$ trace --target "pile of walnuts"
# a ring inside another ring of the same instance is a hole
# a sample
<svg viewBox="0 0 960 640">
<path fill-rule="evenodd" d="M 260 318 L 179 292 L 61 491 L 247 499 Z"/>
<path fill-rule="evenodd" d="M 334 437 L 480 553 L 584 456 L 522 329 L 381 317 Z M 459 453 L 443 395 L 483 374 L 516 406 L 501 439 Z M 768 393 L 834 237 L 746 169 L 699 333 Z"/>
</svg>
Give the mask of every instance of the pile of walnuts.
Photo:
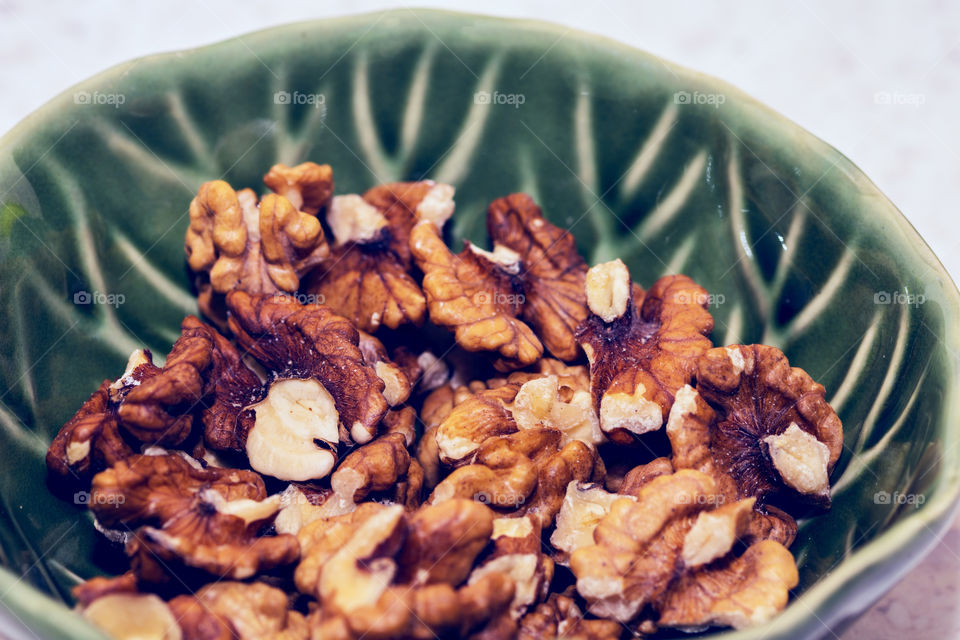
<svg viewBox="0 0 960 640">
<path fill-rule="evenodd" d="M 84 615 L 116 638 L 216 639 L 505 638 L 614 638 L 655 634 L 659 628 L 745 627 L 767 621 L 785 607 L 799 576 L 789 548 L 798 530 L 795 518 L 830 507 L 830 474 L 842 450 L 842 424 L 824 398 L 824 389 L 774 347 L 761 345 L 712 346 L 707 292 L 685 275 L 665 275 L 644 291 L 619 260 L 588 267 L 571 235 L 549 223 L 529 196 L 517 193 L 494 201 L 488 209 L 489 250 L 469 243 L 453 254 L 442 237 L 454 207 L 452 186 L 430 182 L 384 184 L 361 195 L 335 195 L 329 165 L 274 166 L 264 179 L 273 193 L 261 197 L 219 181 L 203 184 L 192 204 L 185 248 L 206 322 L 190 315 L 161 366 L 146 349 L 134 352 L 120 378 L 104 381 L 50 444 L 46 463 L 55 485 L 87 492 L 96 527 L 129 559 L 129 572 L 86 580 L 73 591 Z"/>
</svg>

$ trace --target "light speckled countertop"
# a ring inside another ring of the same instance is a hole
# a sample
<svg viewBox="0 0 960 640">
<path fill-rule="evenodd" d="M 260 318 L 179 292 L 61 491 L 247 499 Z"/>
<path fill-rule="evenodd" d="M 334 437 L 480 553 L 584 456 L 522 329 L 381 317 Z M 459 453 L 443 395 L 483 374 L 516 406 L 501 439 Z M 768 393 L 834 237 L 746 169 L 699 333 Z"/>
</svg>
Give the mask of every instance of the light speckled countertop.
<svg viewBox="0 0 960 640">
<path fill-rule="evenodd" d="M 516 17 L 539 17 L 608 36 L 729 81 L 783 113 L 844 152 L 902 209 L 957 279 L 960 274 L 960 170 L 960 4 L 945 1 L 845 3 L 817 0 L 783 3 L 752 1 L 734 4 L 726 2 L 659 3 L 607 0 L 571 4 L 552 0 L 486 0 L 483 12 Z M 145 3 L 0 0 L 0 133 L 55 94 L 105 68 L 132 57 L 204 44 L 277 23 L 403 6 L 399 3 L 353 0 L 266 2 L 251 6 L 223 0 L 171 1 L 149 5 Z M 928 558 L 842 636 L 846 640 L 960 637 L 960 526 L 958 522 Z M 468 11 L 482 8 L 474 1 L 431 2 L 416 4 Z"/>
</svg>

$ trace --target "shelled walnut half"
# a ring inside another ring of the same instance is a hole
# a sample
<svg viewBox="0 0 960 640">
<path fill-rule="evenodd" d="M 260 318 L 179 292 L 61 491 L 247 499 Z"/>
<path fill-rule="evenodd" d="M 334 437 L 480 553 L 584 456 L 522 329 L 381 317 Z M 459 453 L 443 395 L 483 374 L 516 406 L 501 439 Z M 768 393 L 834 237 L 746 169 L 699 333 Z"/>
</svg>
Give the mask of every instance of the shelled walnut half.
<svg viewBox="0 0 960 640">
<path fill-rule="evenodd" d="M 374 332 L 382 325 L 394 329 L 404 324 L 421 325 L 425 318 L 426 302 L 418 284 L 410 274 L 413 265 L 410 253 L 409 238 L 412 227 L 417 221 L 426 220 L 440 228 L 454 211 L 453 186 L 427 181 L 383 184 L 368 191 L 362 196 L 354 194 L 333 197 L 327 212 L 327 220 L 335 239 L 330 258 L 311 273 L 304 283 L 304 291 L 309 294 L 321 296 L 323 301 L 352 322 L 362 331 Z"/>
<path fill-rule="evenodd" d="M 423 286 L 432 322 L 453 330 L 458 344 L 468 351 L 490 351 L 498 354 L 497 369 L 507 371 L 532 364 L 541 357 L 545 344 L 557 358 L 573 360 L 579 353 L 573 331 L 587 315 L 582 284 L 587 265 L 577 252 L 572 236 L 546 221 L 537 205 L 526 194 L 514 194 L 493 202 L 488 211 L 488 229 L 494 246 L 489 252 L 467 241 L 461 253 L 454 255 L 443 241 L 439 227 L 426 221 L 414 227 L 410 239 L 413 257 L 424 274 Z"/>
<path fill-rule="evenodd" d="M 222 321 L 222 310 L 216 297 L 236 289 L 254 293 L 296 292 L 300 285 L 300 278 L 329 256 L 330 250 L 317 214 L 326 204 L 334 188 L 330 166 L 305 163 L 293 168 L 277 165 L 266 176 L 265 181 L 280 194 L 266 194 L 258 204 L 256 195 L 250 188 L 237 192 L 223 180 L 204 182 L 190 206 L 190 224 L 186 236 L 185 248 L 190 269 L 199 274 L 199 301 L 201 309 L 211 319 Z"/>
<path fill-rule="evenodd" d="M 228 293 L 229 324 L 241 348 L 258 360 L 270 373 L 262 400 L 245 408 L 236 423 L 238 438 L 255 470 L 283 480 L 302 481 L 320 479 L 330 474 L 339 459 L 339 443 L 367 443 L 374 437 L 387 410 L 387 402 L 383 395 L 384 385 L 374 369 L 364 363 L 357 330 L 346 320 L 322 305 L 303 305 L 289 296 L 259 296 L 236 291 Z"/>
<path fill-rule="evenodd" d="M 300 554 L 295 537 L 285 535 L 260 537 L 259 531 L 273 519 L 279 507 L 279 497 L 268 498 L 262 479 L 255 473 L 246 470 L 205 468 L 187 455 L 133 455 L 93 478 L 90 506 L 102 526 L 113 529 L 121 528 L 134 532 L 126 546 L 135 574 L 144 583 L 168 583 L 175 576 L 178 581 L 190 580 L 191 572 L 236 579 L 248 578 L 257 572 L 294 562 Z"/>
<path fill-rule="evenodd" d="M 708 298 L 704 289 L 684 275 L 665 276 L 656 281 L 641 301 L 635 299 L 636 293 L 625 265 L 618 260 L 591 267 L 586 277 L 586 294 L 590 315 L 578 330 L 578 338 L 590 362 L 593 395 L 601 429 L 610 439 L 622 444 L 632 443 L 636 436 L 659 429 L 666 420 L 676 392 L 694 377 L 697 358 L 712 346 L 708 337 L 713 327 L 713 320 L 706 308 Z"/>
</svg>

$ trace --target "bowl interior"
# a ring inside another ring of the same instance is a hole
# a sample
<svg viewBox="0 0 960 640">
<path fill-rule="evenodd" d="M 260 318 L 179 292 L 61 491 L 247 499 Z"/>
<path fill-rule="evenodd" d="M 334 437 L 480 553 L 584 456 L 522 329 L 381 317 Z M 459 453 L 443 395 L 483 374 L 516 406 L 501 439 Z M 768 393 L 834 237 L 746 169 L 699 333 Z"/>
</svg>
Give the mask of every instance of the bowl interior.
<svg viewBox="0 0 960 640">
<path fill-rule="evenodd" d="M 834 507 L 826 516 L 803 522 L 795 547 L 800 569 L 799 599 L 764 632 L 769 637 L 822 633 L 866 608 L 920 556 L 946 521 L 958 490 L 956 373 L 957 293 L 948 276 L 908 223 L 856 168 L 833 149 L 730 87 L 617 44 L 540 24 L 426 11 L 399 11 L 273 29 L 207 48 L 133 61 L 69 90 L 0 140 L 0 447 L 5 452 L 0 484 L 0 563 L 9 570 L 0 581 L 9 608 L 50 635 L 67 635 L 74 623 L 60 611 L 42 616 L 34 588 L 69 605 L 69 588 L 82 578 L 118 569 L 84 507 L 51 495 L 44 483 L 43 453 L 53 434 L 104 378 L 118 376 L 130 351 L 143 345 L 166 354 L 185 313 L 197 313 L 182 250 L 188 203 L 202 182 L 218 178 L 262 191 L 261 176 L 272 163 L 312 160 L 332 164 L 338 193 L 356 192 L 381 182 L 429 177 L 457 186 L 457 208 L 449 239 L 484 242 L 484 210 L 491 199 L 517 190 L 531 193 L 552 221 L 571 230 L 589 263 L 621 256 L 642 285 L 665 273 L 686 272 L 713 294 L 714 343 L 774 343 L 822 384 L 844 422 L 846 447 L 835 473 Z"/>
</svg>

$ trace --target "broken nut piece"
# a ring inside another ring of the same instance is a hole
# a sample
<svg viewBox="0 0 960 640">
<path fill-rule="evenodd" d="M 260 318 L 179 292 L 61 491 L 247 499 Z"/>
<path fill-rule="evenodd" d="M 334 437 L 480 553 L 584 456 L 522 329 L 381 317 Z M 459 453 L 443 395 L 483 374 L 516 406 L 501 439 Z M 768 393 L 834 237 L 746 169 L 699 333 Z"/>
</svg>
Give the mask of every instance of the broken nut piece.
<svg viewBox="0 0 960 640">
<path fill-rule="evenodd" d="M 329 260 L 315 270 L 305 282 L 304 289 L 307 293 L 318 295 L 338 313 L 349 319 L 362 331 L 374 332 L 382 325 L 395 329 L 403 324 L 421 325 L 426 315 L 426 301 L 420 287 L 410 274 L 413 264 L 410 253 L 409 240 L 412 227 L 419 219 L 430 219 L 440 227 L 453 210 L 453 187 L 425 181 L 413 183 L 395 183 L 378 186 L 361 196 L 353 194 L 333 197 L 326 217 L 336 241 Z"/>
<path fill-rule="evenodd" d="M 177 619 L 169 606 L 157 596 L 152 594 L 124 593 L 103 595 L 82 609 L 84 617 L 115 640 L 181 640 L 183 635 Z"/>
<path fill-rule="evenodd" d="M 628 445 L 638 435 L 659 429 L 666 420 L 676 392 L 693 379 L 697 358 L 711 346 L 707 337 L 713 328 L 713 320 L 706 308 L 708 298 L 705 291 L 685 275 L 665 276 L 659 279 L 640 301 L 635 299 L 638 292 L 631 282 L 625 265 L 618 260 L 593 267 L 586 275 L 587 299 L 591 314 L 578 328 L 578 339 L 590 361 L 593 398 L 602 431 L 615 442 Z"/>
<path fill-rule="evenodd" d="M 775 347 L 763 345 L 734 345 L 709 350 L 701 356 L 697 365 L 697 391 L 718 414 L 710 442 L 710 447 L 719 469 L 733 477 L 745 496 L 756 496 L 760 503 L 799 500 L 824 506 L 829 506 L 829 474 L 842 453 L 843 433 L 840 419 L 826 401 L 824 388 L 800 368 L 791 367 L 785 355 Z"/>
<path fill-rule="evenodd" d="M 264 400 L 247 408 L 255 414 L 254 424 L 247 434 L 245 449 L 251 467 L 258 472 L 288 481 L 306 481 L 325 477 L 330 474 L 336 462 L 339 437 L 339 419 L 333 398 L 320 382 L 312 378 L 302 379 L 281 379 L 272 383 Z"/>
</svg>

